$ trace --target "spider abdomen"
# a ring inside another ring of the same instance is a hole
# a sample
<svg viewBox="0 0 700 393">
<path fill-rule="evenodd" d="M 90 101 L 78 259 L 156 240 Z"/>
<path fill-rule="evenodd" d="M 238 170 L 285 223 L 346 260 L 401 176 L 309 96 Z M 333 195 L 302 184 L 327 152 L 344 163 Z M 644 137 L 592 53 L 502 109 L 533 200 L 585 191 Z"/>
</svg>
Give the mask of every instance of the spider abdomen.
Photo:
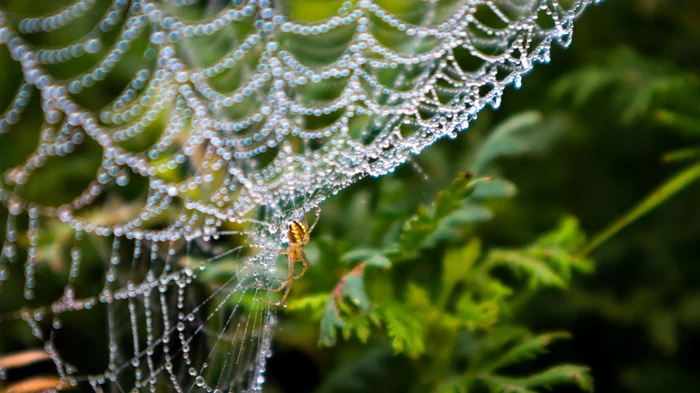
<svg viewBox="0 0 700 393">
<path fill-rule="evenodd" d="M 308 241 L 307 236 L 307 229 L 304 224 L 294 221 L 289 225 L 288 238 L 290 243 L 304 244 Z"/>
</svg>

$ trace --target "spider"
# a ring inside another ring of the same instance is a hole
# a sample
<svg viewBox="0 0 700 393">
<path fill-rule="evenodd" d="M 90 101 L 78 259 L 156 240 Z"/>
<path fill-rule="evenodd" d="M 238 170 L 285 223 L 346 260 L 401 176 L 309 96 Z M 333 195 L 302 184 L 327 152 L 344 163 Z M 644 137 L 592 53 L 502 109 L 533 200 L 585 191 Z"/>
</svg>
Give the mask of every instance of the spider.
<svg viewBox="0 0 700 393">
<path fill-rule="evenodd" d="M 298 221 L 292 221 L 288 228 L 287 236 L 289 241 L 287 251 L 274 251 L 281 255 L 287 255 L 288 265 L 289 277 L 283 281 L 281 285 L 275 289 L 262 287 L 268 291 L 277 293 L 286 288 L 281 301 L 274 303 L 262 301 L 264 303 L 274 305 L 284 305 L 287 297 L 291 289 L 293 281 L 302 278 L 305 274 L 309 266 L 304 256 L 303 247 L 309 242 L 311 234 L 319 220 L 320 216 L 320 208 L 317 208 L 316 217 L 310 228 L 304 215 L 303 223 Z M 303 269 L 301 273 L 297 275 L 294 274 L 294 267 L 296 262 L 303 262 Z"/>
</svg>

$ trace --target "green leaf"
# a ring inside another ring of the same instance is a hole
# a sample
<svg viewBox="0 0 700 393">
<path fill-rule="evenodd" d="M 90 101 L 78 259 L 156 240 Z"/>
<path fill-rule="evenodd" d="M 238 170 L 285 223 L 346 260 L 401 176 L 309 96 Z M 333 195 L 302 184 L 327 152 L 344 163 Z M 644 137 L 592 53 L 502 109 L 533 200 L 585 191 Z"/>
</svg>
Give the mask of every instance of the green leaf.
<svg viewBox="0 0 700 393">
<path fill-rule="evenodd" d="M 530 334 L 529 330 L 525 327 L 513 325 L 497 326 L 496 328 L 483 338 L 483 343 L 486 351 L 491 352 L 499 350 L 504 346 L 516 340 L 522 339 Z"/>
<path fill-rule="evenodd" d="M 512 183 L 504 179 L 493 178 L 491 181 L 479 183 L 475 188 L 473 193 L 471 194 L 471 198 L 477 200 L 484 200 L 500 198 L 506 198 L 513 197 L 517 192 L 516 186 Z"/>
<path fill-rule="evenodd" d="M 582 231 L 577 219 L 573 217 L 566 217 L 560 221 L 558 228 L 553 231 L 539 238 L 534 245 L 528 248 L 527 255 L 541 260 L 554 267 L 562 278 L 569 282 L 571 275 L 571 271 L 576 270 L 582 272 L 592 272 L 594 269 L 594 263 L 580 255 L 575 254 L 586 242 L 585 235 Z"/>
<path fill-rule="evenodd" d="M 346 297 L 356 306 L 364 310 L 368 310 L 371 308 L 371 304 L 366 294 L 363 274 L 357 274 L 351 273 L 346 276 L 342 288 L 342 294 Z"/>
<path fill-rule="evenodd" d="M 409 282 L 407 286 L 406 293 L 406 302 L 408 306 L 417 310 L 427 310 L 431 308 L 432 304 L 430 297 L 427 291 L 423 288 L 415 284 L 416 283 Z"/>
<path fill-rule="evenodd" d="M 431 218 L 437 222 L 459 207 L 462 200 L 473 193 L 480 184 L 491 181 L 491 178 L 472 178 L 472 173 L 465 173 L 459 175 L 450 185 L 448 188 L 438 193 L 435 201 L 433 214 Z"/>
<path fill-rule="evenodd" d="M 470 378 L 466 376 L 460 376 L 458 377 L 449 378 L 441 382 L 439 386 L 435 390 L 436 393 L 469 393 L 469 386 Z"/>
<path fill-rule="evenodd" d="M 539 237 L 535 244 L 538 247 L 556 247 L 573 252 L 578 250 L 586 242 L 585 235 L 581 229 L 578 221 L 575 217 L 567 216 L 560 220 L 556 229 L 551 232 Z"/>
<path fill-rule="evenodd" d="M 424 242 L 424 247 L 432 247 L 442 243 L 447 243 L 460 241 L 463 235 L 463 226 L 489 220 L 493 217 L 493 212 L 487 208 L 480 205 L 468 204 L 467 205 L 453 212 L 441 220 L 437 228 L 428 237 Z"/>
<path fill-rule="evenodd" d="M 343 263 L 353 264 L 355 263 L 364 262 L 366 266 L 372 266 L 382 268 L 387 268 L 391 267 L 391 261 L 384 255 L 382 251 L 373 249 L 359 249 L 346 252 L 341 259 Z"/>
<path fill-rule="evenodd" d="M 678 336 L 676 322 L 672 313 L 668 311 L 657 311 L 650 316 L 648 324 L 648 332 L 650 340 L 653 344 L 665 354 L 670 356 L 676 354 L 678 347 Z"/>
<path fill-rule="evenodd" d="M 371 325 L 372 319 L 365 313 L 359 313 L 350 318 L 346 318 L 345 322 L 347 326 L 346 328 L 342 329 L 343 337 L 345 340 L 349 340 L 353 333 L 353 331 L 362 344 L 366 344 L 371 333 Z"/>
<path fill-rule="evenodd" d="M 689 116 L 667 110 L 661 110 L 656 112 L 655 119 L 660 124 L 667 126 L 691 136 L 700 136 L 700 122 L 698 118 L 693 116 Z"/>
<path fill-rule="evenodd" d="M 489 209 L 480 205 L 469 204 L 455 211 L 444 219 L 442 223 L 443 225 L 450 226 L 463 225 L 490 220 L 493 216 L 493 212 Z"/>
<path fill-rule="evenodd" d="M 593 381 L 590 375 L 587 367 L 576 365 L 559 365 L 538 373 L 526 377 L 516 378 L 494 375 L 483 376 L 479 378 L 488 385 L 492 392 L 507 393 L 527 393 L 536 392 L 535 388 L 550 388 L 557 385 L 567 384 L 574 385 L 587 392 L 593 392 Z"/>
<path fill-rule="evenodd" d="M 562 278 L 545 263 L 540 260 L 530 257 L 522 252 L 501 250 L 492 250 L 488 255 L 489 265 L 493 266 L 498 265 L 505 265 L 517 272 L 525 272 L 530 278 L 530 287 L 535 288 L 540 285 L 553 286 L 566 289 L 567 285 Z"/>
<path fill-rule="evenodd" d="M 537 356 L 547 352 L 547 348 L 553 341 L 570 338 L 570 334 L 563 332 L 555 332 L 538 335 L 533 337 L 524 337 L 521 342 L 513 347 L 495 361 L 487 365 L 488 369 L 496 370 L 511 365 L 536 358 Z"/>
<path fill-rule="evenodd" d="M 466 246 L 460 249 L 447 251 L 443 259 L 443 282 L 445 286 L 452 287 L 458 282 L 465 279 L 471 268 L 481 254 L 481 244 L 479 238 L 472 238 Z"/>
<path fill-rule="evenodd" d="M 405 352 L 410 356 L 414 358 L 425 352 L 425 346 L 423 334 L 423 326 L 421 322 L 420 316 L 415 314 L 399 303 L 386 304 L 381 308 L 381 312 L 386 323 L 388 333 L 392 340 L 392 346 L 397 353 Z"/>
<path fill-rule="evenodd" d="M 488 301 L 478 302 L 474 301 L 472 294 L 467 292 L 458 300 L 456 308 L 456 313 L 462 320 L 463 325 L 472 330 L 479 328 L 486 328 L 494 325 L 497 321 L 500 307 L 496 301 Z"/>
<path fill-rule="evenodd" d="M 490 388 L 490 392 L 497 393 L 538 393 L 537 391 L 529 389 L 510 378 L 503 377 L 497 376 L 487 376 L 479 378 Z"/>
<path fill-rule="evenodd" d="M 528 140 L 526 134 L 542 121 L 542 115 L 537 112 L 531 111 L 513 116 L 499 125 L 486 140 L 479 149 L 475 157 L 472 169 L 477 173 L 482 173 L 485 168 L 498 158 L 506 155 L 510 155 L 522 153 L 531 149 L 532 145 Z"/>
<path fill-rule="evenodd" d="M 300 298 L 296 298 L 292 300 L 288 301 L 287 310 L 292 311 L 307 309 L 307 308 L 313 311 L 321 310 L 326 303 L 331 293 L 318 293 L 320 294 L 308 295 Z"/>
<path fill-rule="evenodd" d="M 654 99 L 655 91 L 651 88 L 642 88 L 633 93 L 632 98 L 627 100 L 627 106 L 622 113 L 621 117 L 623 124 L 631 124 L 634 120 L 639 118 L 648 113 L 650 107 Z"/>
<path fill-rule="evenodd" d="M 569 92 L 573 92 L 573 101 L 576 106 L 581 106 L 591 98 L 596 93 L 615 81 L 616 77 L 609 69 L 598 67 L 591 67 L 573 72 L 567 75 L 554 84 L 551 93 L 553 98 L 560 100 Z"/>
<path fill-rule="evenodd" d="M 334 301 L 333 297 L 328 297 L 325 305 L 322 319 L 320 325 L 320 344 L 329 347 L 335 345 L 337 334 L 336 329 L 342 329 L 347 328 L 346 324 L 340 317 L 339 312 Z"/>
<path fill-rule="evenodd" d="M 581 251 L 581 255 L 587 255 L 618 232 L 680 191 L 696 180 L 700 175 L 700 162 L 684 170 L 665 182 L 662 186 L 658 188 L 640 203 L 602 232 L 595 236 L 591 242 Z"/>
<path fill-rule="evenodd" d="M 505 298 L 512 295 L 513 291 L 510 287 L 504 284 L 498 280 L 492 279 L 486 281 L 480 289 L 481 294 L 486 297 L 492 299 L 500 299 Z"/>
<path fill-rule="evenodd" d="M 403 256 L 414 256 L 423 246 L 432 233 L 437 229 L 441 221 L 447 216 L 461 207 L 462 201 L 481 183 L 491 180 L 487 178 L 472 179 L 469 175 L 461 174 L 448 188 L 438 193 L 435 201 L 431 209 L 424 205 L 419 207 L 417 214 L 405 222 L 399 242 Z"/>
<path fill-rule="evenodd" d="M 670 162 L 674 162 L 690 160 L 700 158 L 700 147 L 691 147 L 693 148 L 688 148 L 676 150 L 663 154 L 663 160 L 668 163 Z"/>
</svg>

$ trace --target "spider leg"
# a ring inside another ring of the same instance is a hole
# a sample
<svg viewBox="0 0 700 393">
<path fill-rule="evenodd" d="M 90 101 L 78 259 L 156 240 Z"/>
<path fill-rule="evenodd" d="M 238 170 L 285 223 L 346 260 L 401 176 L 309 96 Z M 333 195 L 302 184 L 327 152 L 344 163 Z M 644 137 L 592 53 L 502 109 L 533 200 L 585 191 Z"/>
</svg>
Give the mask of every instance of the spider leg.
<svg viewBox="0 0 700 393">
<path fill-rule="evenodd" d="M 316 217 L 312 225 L 308 230 L 309 235 L 313 230 L 318 222 L 320 218 L 320 211 L 321 211 L 320 207 L 317 207 L 316 216 Z M 307 227 L 308 229 L 308 224 Z M 306 218 L 305 219 L 306 221 Z"/>
<path fill-rule="evenodd" d="M 271 302 L 259 299 L 257 300 L 263 303 L 276 306 L 284 303 L 289 292 L 291 288 L 293 279 L 291 277 L 285 280 L 278 288 L 274 289 L 271 288 L 261 287 L 261 289 L 264 289 L 270 292 L 277 293 L 281 291 L 286 287 L 287 288 L 284 294 L 281 302 Z"/>
<path fill-rule="evenodd" d="M 278 304 L 280 304 L 286 307 L 286 299 L 289 294 L 290 291 L 292 286 L 290 281 L 290 285 L 287 286 L 287 289 L 284 294 L 281 300 Z"/>
<path fill-rule="evenodd" d="M 303 264 L 303 268 L 302 272 L 298 275 L 291 276 L 296 280 L 299 279 L 303 277 L 307 271 L 309 267 L 309 265 L 302 253 L 300 261 L 299 259 L 298 262 L 302 262 Z"/>
<path fill-rule="evenodd" d="M 286 286 L 286 290 L 280 302 L 273 303 L 262 300 L 259 300 L 266 304 L 273 305 L 277 305 L 284 304 L 287 297 L 291 289 L 293 282 L 295 278 L 293 269 L 295 261 L 290 256 L 289 252 L 280 253 L 288 255 L 288 268 L 289 276 L 279 287 L 275 289 L 267 288 L 262 287 L 270 292 L 276 293 L 282 291 Z M 303 275 L 305 273 L 306 269 L 301 274 Z M 309 266 L 306 263 L 305 266 Z"/>
</svg>

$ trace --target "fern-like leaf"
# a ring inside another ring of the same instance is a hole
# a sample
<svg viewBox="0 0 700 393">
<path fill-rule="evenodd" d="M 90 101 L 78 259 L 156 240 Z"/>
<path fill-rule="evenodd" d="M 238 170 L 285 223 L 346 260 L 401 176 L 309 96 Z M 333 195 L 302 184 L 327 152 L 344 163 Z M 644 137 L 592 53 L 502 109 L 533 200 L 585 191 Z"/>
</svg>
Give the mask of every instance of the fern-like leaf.
<svg viewBox="0 0 700 393">
<path fill-rule="evenodd" d="M 404 352 L 414 358 L 425 352 L 424 334 L 423 333 L 424 329 L 420 319 L 420 316 L 416 315 L 399 303 L 392 303 L 382 306 L 381 312 L 386 323 L 387 332 L 392 339 L 392 345 L 395 351 L 399 353 Z"/>
<path fill-rule="evenodd" d="M 576 386 L 587 392 L 593 392 L 593 381 L 588 368 L 580 365 L 558 365 L 550 368 L 546 370 L 526 377 L 508 377 L 496 375 L 489 375 L 478 378 L 487 385 L 493 393 L 529 393 L 538 392 L 537 388 L 544 389 L 550 389 L 557 385 L 567 384 Z"/>
<path fill-rule="evenodd" d="M 488 254 L 489 266 L 505 265 L 516 272 L 524 272 L 530 277 L 530 286 L 536 289 L 539 285 L 552 286 L 566 288 L 567 284 L 557 273 L 541 260 L 529 256 L 522 252 L 503 250 L 493 250 Z"/>
<path fill-rule="evenodd" d="M 503 355 L 489 365 L 488 368 L 495 370 L 514 364 L 533 359 L 542 354 L 547 353 L 547 348 L 554 340 L 566 339 L 570 338 L 570 334 L 563 332 L 553 332 L 522 339 L 520 343 L 514 346 Z"/>
</svg>

